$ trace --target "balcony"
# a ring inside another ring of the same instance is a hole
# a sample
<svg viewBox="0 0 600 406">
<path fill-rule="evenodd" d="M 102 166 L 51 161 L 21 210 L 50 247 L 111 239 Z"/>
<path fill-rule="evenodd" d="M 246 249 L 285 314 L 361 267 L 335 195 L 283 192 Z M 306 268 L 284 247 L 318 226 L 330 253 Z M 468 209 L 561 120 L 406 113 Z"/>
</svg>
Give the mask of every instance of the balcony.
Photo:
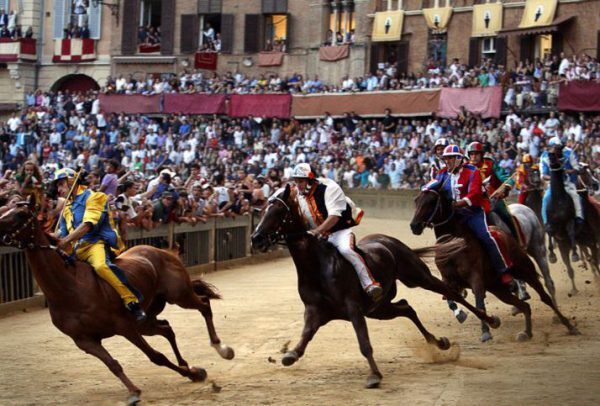
<svg viewBox="0 0 600 406">
<path fill-rule="evenodd" d="M 55 47 L 52 62 L 55 63 L 79 63 L 90 62 L 96 60 L 96 40 L 92 39 L 70 38 L 72 39 L 67 39 L 55 40 Z"/>
<path fill-rule="evenodd" d="M 0 38 L 0 63 L 17 62 L 21 60 L 28 61 L 35 61 L 37 57 L 36 52 L 36 40 L 31 38 L 12 39 L 8 38 Z"/>
</svg>

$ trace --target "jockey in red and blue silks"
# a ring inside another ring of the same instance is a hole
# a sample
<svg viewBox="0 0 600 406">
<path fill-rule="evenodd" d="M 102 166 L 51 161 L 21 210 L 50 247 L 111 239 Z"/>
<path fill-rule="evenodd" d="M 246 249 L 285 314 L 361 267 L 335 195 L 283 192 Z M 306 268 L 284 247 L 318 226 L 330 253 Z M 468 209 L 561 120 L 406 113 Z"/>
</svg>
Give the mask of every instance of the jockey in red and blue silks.
<svg viewBox="0 0 600 406">
<path fill-rule="evenodd" d="M 460 148 L 456 145 L 449 145 L 444 149 L 443 156 L 446 166 L 437 174 L 436 179 L 424 186 L 424 190 L 437 188 L 440 184 L 439 192 L 444 194 L 451 200 L 457 216 L 473 233 L 482 244 L 489 256 L 495 270 L 501 277 L 503 283 L 512 283 L 512 278 L 508 271 L 508 267 L 496 242 L 489 231 L 485 214 L 490 209 L 490 201 L 483 191 L 481 175 L 476 167 L 467 163 L 463 163 L 464 156 Z"/>
</svg>

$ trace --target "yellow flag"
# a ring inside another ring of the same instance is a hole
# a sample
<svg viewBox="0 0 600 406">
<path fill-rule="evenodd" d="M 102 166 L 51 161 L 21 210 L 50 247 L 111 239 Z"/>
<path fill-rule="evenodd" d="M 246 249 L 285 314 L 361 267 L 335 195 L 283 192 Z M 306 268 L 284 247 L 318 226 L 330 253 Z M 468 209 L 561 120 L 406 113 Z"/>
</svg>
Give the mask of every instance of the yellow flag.
<svg viewBox="0 0 600 406">
<path fill-rule="evenodd" d="M 557 6 L 558 0 L 527 0 L 519 28 L 524 28 L 549 25 L 553 22 Z"/>
<path fill-rule="evenodd" d="M 426 8 L 422 10 L 427 24 L 429 28 L 435 31 L 440 32 L 444 32 L 446 29 L 450 20 L 452 13 L 452 7 L 443 7 L 439 8 Z"/>
<path fill-rule="evenodd" d="M 403 26 L 404 12 L 401 10 L 393 10 L 395 11 L 376 12 L 373 26 L 372 39 L 373 42 L 391 41 L 396 41 L 400 40 Z"/>
<path fill-rule="evenodd" d="M 495 36 L 502 27 L 503 12 L 503 8 L 502 4 L 497 2 L 498 3 L 490 3 L 475 5 L 473 7 L 473 20 L 472 24 L 473 28 L 472 35 L 474 37 L 489 36 Z"/>
</svg>

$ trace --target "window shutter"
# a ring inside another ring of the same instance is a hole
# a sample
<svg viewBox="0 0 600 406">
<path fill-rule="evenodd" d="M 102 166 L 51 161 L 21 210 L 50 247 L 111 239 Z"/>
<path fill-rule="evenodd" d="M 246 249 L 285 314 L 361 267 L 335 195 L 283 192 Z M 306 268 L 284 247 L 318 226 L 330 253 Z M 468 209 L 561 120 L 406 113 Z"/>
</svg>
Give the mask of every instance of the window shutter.
<svg viewBox="0 0 600 406">
<path fill-rule="evenodd" d="M 132 55 L 136 53 L 137 47 L 137 41 L 138 19 L 139 14 L 138 7 L 138 0 L 124 0 L 123 11 L 123 15 L 129 17 L 129 21 L 122 23 L 122 38 L 121 53 L 124 55 Z"/>
<path fill-rule="evenodd" d="M 501 65 L 506 66 L 507 58 L 507 38 L 503 37 L 495 37 L 495 46 L 496 50 L 495 59 L 495 65 Z"/>
<path fill-rule="evenodd" d="M 279 14 L 287 14 L 287 10 L 288 4 L 287 0 L 274 0 L 274 13 Z"/>
<path fill-rule="evenodd" d="M 262 0 L 262 13 L 265 14 L 273 14 L 275 11 L 275 0 Z"/>
<path fill-rule="evenodd" d="M 172 55 L 174 51 L 174 40 L 175 18 L 175 14 L 176 0 L 162 0 L 161 5 L 161 54 L 166 55 Z"/>
<path fill-rule="evenodd" d="M 221 19 L 221 53 L 231 53 L 233 48 L 233 33 L 234 19 L 234 15 L 230 14 L 222 14 Z"/>
<path fill-rule="evenodd" d="M 286 23 L 286 36 L 285 40 L 286 48 L 286 52 L 290 52 L 291 46 L 291 37 L 292 39 L 291 30 L 292 24 L 291 19 L 292 21 L 292 16 L 291 14 L 287 14 Z"/>
<path fill-rule="evenodd" d="M 260 25 L 260 21 L 261 15 L 257 14 L 246 14 L 245 17 L 244 47 L 244 52 L 249 53 L 255 53 L 259 51 Z"/>
<path fill-rule="evenodd" d="M 209 5 L 209 13 L 214 14 L 221 14 L 222 10 L 222 1 L 220 0 L 210 0 Z"/>
<path fill-rule="evenodd" d="M 560 31 L 558 32 L 554 32 L 552 35 L 551 50 L 551 54 L 553 55 L 560 56 L 560 54 L 563 50 L 563 36 L 561 32 Z"/>
<path fill-rule="evenodd" d="M 102 5 L 94 6 L 93 2 L 88 9 L 89 11 L 88 27 L 90 31 L 90 38 L 95 39 L 101 39 L 101 32 L 102 10 Z"/>
<path fill-rule="evenodd" d="M 400 41 L 398 44 L 398 73 L 408 73 L 409 51 L 409 41 Z"/>
<path fill-rule="evenodd" d="M 194 14 L 188 14 L 184 15 L 181 15 L 181 36 L 180 43 L 181 53 L 187 54 L 194 53 L 197 49 L 199 34 L 199 26 L 198 15 Z"/>
<path fill-rule="evenodd" d="M 480 38 L 476 37 L 478 38 L 470 38 L 469 45 L 469 56 L 468 63 L 469 67 L 473 67 L 477 65 L 479 61 L 480 48 Z"/>
<path fill-rule="evenodd" d="M 520 48 L 520 60 L 524 62 L 525 62 L 526 59 L 530 59 L 530 57 L 532 53 L 532 37 L 527 35 L 521 37 Z"/>
<path fill-rule="evenodd" d="M 53 38 L 56 39 L 63 39 L 64 35 L 64 29 L 67 24 L 67 21 L 65 21 L 65 7 L 66 3 L 65 0 L 56 0 L 54 3 L 54 15 Z"/>
<path fill-rule="evenodd" d="M 198 0 L 198 13 L 201 14 L 209 14 L 210 12 L 210 0 Z"/>
</svg>

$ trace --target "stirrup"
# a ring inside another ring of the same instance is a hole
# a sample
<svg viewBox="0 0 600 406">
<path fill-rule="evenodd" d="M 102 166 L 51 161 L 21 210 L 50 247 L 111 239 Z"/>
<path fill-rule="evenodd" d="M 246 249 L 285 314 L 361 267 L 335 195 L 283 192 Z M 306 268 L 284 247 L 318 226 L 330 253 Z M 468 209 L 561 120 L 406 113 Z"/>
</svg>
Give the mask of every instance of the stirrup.
<svg viewBox="0 0 600 406">
<path fill-rule="evenodd" d="M 129 312 L 135 317 L 137 323 L 140 323 L 146 320 L 147 316 L 146 314 L 138 302 L 130 302 L 126 307 Z"/>
<path fill-rule="evenodd" d="M 374 283 L 368 287 L 367 287 L 365 291 L 370 298 L 375 302 L 377 302 L 382 299 L 383 290 L 379 284 Z"/>
</svg>

